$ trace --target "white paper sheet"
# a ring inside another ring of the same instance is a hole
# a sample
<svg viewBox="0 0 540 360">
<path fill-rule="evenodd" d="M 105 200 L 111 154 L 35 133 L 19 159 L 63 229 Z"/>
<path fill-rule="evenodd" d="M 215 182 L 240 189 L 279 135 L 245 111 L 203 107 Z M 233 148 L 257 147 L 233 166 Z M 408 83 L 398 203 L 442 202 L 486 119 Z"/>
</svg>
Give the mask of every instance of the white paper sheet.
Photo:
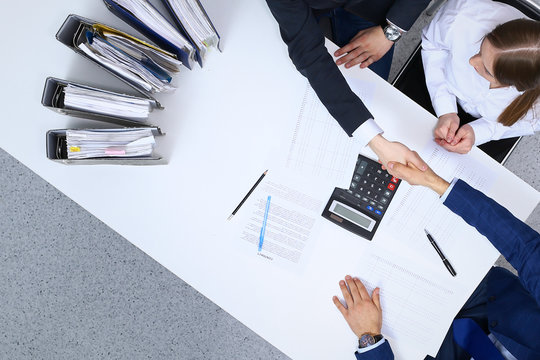
<svg viewBox="0 0 540 360">
<path fill-rule="evenodd" d="M 305 93 L 286 161 L 286 168 L 302 175 L 321 181 L 332 181 L 335 186 L 348 188 L 361 146 L 357 138 L 349 137 L 320 101 L 311 86 L 307 84 Z"/>
<path fill-rule="evenodd" d="M 457 229 L 473 230 L 469 227 L 463 227 L 464 221 L 444 206 L 436 193 L 424 187 L 416 186 L 410 186 L 403 182 L 400 191 L 396 194 L 386 215 L 388 231 L 399 234 L 401 240 L 408 245 L 402 250 L 415 254 L 421 254 L 427 250 L 430 258 L 434 253 L 425 236 L 424 229 L 428 230 L 434 237 L 444 253 L 458 253 L 462 249 L 466 248 L 473 252 L 485 246 L 484 242 L 469 244 L 464 233 L 456 232 Z M 485 165 L 471 157 L 448 152 L 433 142 L 420 153 L 434 171 L 450 182 L 455 177 L 460 178 L 479 190 L 486 191 L 492 186 L 496 179 L 492 171 Z M 487 249 L 493 248 L 490 244 Z"/>
<path fill-rule="evenodd" d="M 317 186 L 310 186 L 300 179 L 293 176 L 287 175 L 283 171 L 270 169 L 269 173 L 251 195 L 234 218 L 235 225 L 233 230 L 234 236 L 241 243 L 240 247 L 246 256 L 258 256 L 266 261 L 274 263 L 278 266 L 293 269 L 301 269 L 307 259 L 309 251 L 318 236 L 318 225 L 322 219 L 320 215 L 325 203 Z M 271 198 L 261 251 L 258 251 L 264 214 L 269 195 Z"/>
<path fill-rule="evenodd" d="M 441 324 L 444 324 L 455 315 L 456 292 L 452 290 L 457 280 L 445 281 L 439 276 L 426 272 L 424 268 L 415 264 L 412 260 L 390 252 L 382 254 L 374 252 L 368 252 L 363 255 L 357 276 L 361 279 L 370 294 L 375 287 L 380 287 L 381 306 L 383 310 L 383 324 L 382 333 L 391 341 L 396 358 L 400 359 L 400 354 L 412 354 L 418 347 L 435 355 L 446 333 L 447 327 L 441 333 Z"/>
</svg>

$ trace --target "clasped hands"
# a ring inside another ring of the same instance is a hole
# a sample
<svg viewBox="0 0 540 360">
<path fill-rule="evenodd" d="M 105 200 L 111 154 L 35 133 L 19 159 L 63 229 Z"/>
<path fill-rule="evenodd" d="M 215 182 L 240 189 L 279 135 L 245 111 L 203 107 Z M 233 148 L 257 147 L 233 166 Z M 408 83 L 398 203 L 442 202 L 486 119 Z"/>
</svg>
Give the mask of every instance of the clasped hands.
<svg viewBox="0 0 540 360">
<path fill-rule="evenodd" d="M 456 113 L 449 113 L 440 116 L 434 132 L 435 141 L 442 147 L 449 151 L 464 154 L 468 153 L 471 149 L 475 142 L 475 136 L 473 128 L 468 123 L 460 127 L 459 128 L 460 120 Z"/>
</svg>

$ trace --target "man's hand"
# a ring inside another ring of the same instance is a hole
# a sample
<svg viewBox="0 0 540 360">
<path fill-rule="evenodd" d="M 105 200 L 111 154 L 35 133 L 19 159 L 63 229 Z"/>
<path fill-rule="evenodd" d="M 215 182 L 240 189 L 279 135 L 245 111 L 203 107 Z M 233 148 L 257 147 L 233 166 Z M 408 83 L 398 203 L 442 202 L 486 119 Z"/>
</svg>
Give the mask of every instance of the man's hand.
<svg viewBox="0 0 540 360">
<path fill-rule="evenodd" d="M 341 313 L 354 333 L 359 338 L 364 334 L 368 333 L 372 335 L 377 335 L 381 333 L 382 323 L 382 311 L 380 303 L 379 288 L 374 289 L 371 298 L 362 282 L 357 278 L 352 279 L 351 276 L 346 276 L 345 281 L 341 280 L 339 284 L 346 303 L 345 307 L 335 295 L 333 298 L 333 302 Z"/>
<path fill-rule="evenodd" d="M 336 57 L 340 57 L 336 62 L 337 65 L 345 64 L 346 69 L 361 63 L 360 67 L 365 68 L 377 61 L 387 53 L 394 43 L 386 38 L 381 26 L 375 26 L 360 31 L 355 35 L 347 45 L 337 50 L 334 54 Z"/>
<path fill-rule="evenodd" d="M 469 124 L 465 124 L 458 130 L 456 134 L 451 143 L 449 143 L 445 140 L 439 139 L 434 139 L 437 143 L 448 151 L 457 153 L 464 154 L 468 153 L 471 149 L 475 142 L 475 136 L 473 128 Z"/>
<path fill-rule="evenodd" d="M 425 171 L 421 171 L 412 164 L 410 163 L 406 166 L 402 164 L 394 162 L 389 162 L 387 168 L 390 174 L 407 182 L 412 185 L 421 185 L 430 188 L 441 196 L 442 196 L 450 184 L 434 173 L 432 169 L 428 167 Z"/>
<path fill-rule="evenodd" d="M 447 113 L 439 117 L 438 122 L 434 131 L 434 136 L 436 141 L 439 142 L 438 140 L 443 140 L 450 144 L 453 142 L 454 138 L 459 127 L 460 121 L 459 117 L 458 117 L 457 113 Z"/>
<path fill-rule="evenodd" d="M 398 162 L 405 164 L 411 163 L 415 165 L 415 167 L 423 171 L 428 168 L 427 164 L 420 158 L 416 152 L 412 151 L 406 146 L 398 142 L 391 142 L 387 140 L 379 134 L 372 139 L 368 144 L 378 157 L 379 161 L 382 163 L 383 167 L 387 167 L 387 163 L 390 161 Z"/>
</svg>

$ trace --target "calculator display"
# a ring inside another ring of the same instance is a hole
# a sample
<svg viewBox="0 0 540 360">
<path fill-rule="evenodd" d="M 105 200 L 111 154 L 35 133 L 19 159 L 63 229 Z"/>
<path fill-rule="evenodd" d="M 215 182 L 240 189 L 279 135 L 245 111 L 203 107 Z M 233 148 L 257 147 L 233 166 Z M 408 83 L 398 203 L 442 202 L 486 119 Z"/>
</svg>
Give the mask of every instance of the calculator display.
<svg viewBox="0 0 540 360">
<path fill-rule="evenodd" d="M 361 226 L 369 231 L 371 231 L 375 222 L 375 221 L 371 219 L 365 215 L 361 213 L 356 210 L 349 207 L 336 201 L 335 200 L 330 209 L 330 211 L 352 222 L 357 225 Z"/>
</svg>

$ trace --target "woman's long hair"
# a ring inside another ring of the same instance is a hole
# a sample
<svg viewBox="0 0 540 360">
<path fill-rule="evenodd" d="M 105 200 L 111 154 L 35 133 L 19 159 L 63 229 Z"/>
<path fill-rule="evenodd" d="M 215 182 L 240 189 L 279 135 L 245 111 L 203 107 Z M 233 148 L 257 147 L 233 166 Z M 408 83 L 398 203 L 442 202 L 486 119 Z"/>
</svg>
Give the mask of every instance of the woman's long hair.
<svg viewBox="0 0 540 360">
<path fill-rule="evenodd" d="M 494 63 L 494 76 L 501 84 L 515 87 L 524 93 L 515 99 L 498 117 L 498 122 L 506 126 L 511 126 L 524 116 L 534 105 L 540 94 L 540 22 L 528 19 L 516 19 L 500 25 L 484 37 L 498 50 Z"/>
</svg>

